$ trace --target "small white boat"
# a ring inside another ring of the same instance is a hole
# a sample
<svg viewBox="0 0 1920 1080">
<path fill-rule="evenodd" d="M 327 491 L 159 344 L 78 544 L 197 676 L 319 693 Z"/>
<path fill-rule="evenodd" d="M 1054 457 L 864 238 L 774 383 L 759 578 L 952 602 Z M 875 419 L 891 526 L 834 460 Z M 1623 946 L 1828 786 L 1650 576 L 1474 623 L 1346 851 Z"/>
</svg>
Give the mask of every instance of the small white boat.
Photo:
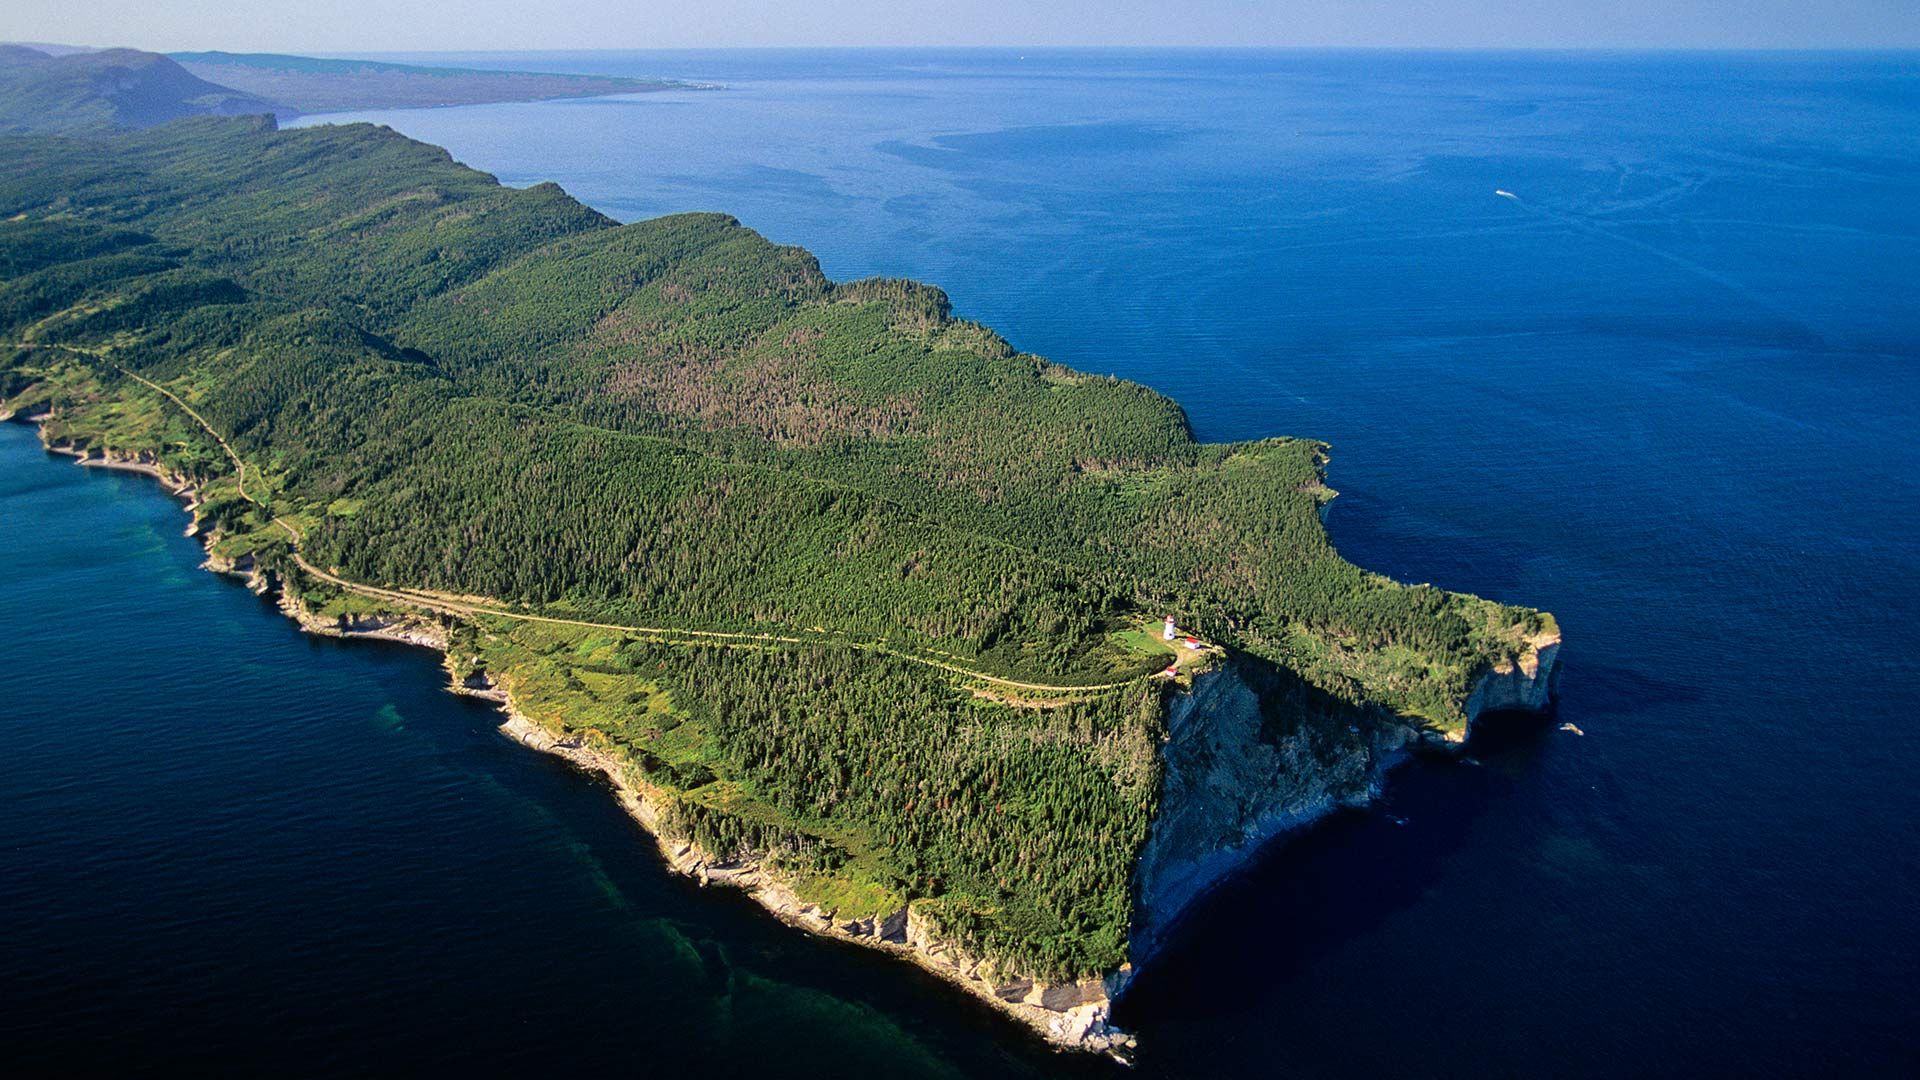
<svg viewBox="0 0 1920 1080">
<path fill-rule="evenodd" d="M 1517 201 L 1519 197 L 1513 193 L 1502 189 L 1496 189 L 1495 194 L 1500 197 L 1516 200 Z"/>
</svg>

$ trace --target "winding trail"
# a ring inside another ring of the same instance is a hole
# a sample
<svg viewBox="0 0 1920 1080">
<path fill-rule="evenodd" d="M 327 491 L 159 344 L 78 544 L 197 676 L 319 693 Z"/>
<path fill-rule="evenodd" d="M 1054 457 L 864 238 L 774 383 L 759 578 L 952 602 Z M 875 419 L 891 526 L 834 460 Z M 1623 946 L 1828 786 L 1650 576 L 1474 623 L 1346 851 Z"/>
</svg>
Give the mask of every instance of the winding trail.
<svg viewBox="0 0 1920 1080">
<path fill-rule="evenodd" d="M 644 627 L 534 614 L 483 603 L 468 603 L 407 589 L 379 587 L 348 580 L 309 563 L 298 550 L 303 537 L 295 525 L 273 512 L 266 502 L 246 490 L 247 464 L 232 446 L 201 414 L 171 390 L 110 360 L 103 349 L 93 350 L 67 345 L 33 342 L 15 342 L 18 347 L 56 349 L 96 359 L 173 403 L 213 439 L 233 464 L 240 497 L 271 515 L 271 521 L 289 535 L 291 559 L 305 574 L 351 593 L 443 614 L 467 618 L 483 616 L 610 631 L 647 639 L 672 642 L 729 641 L 760 645 L 783 644 L 837 644 L 897 658 L 998 687 L 1050 694 L 1086 694 L 1118 689 L 1136 680 L 1128 679 L 1096 684 L 1056 685 L 1020 681 L 986 673 L 874 642 L 850 642 L 825 636 L 798 636 L 769 633 L 729 632 L 667 627 Z"/>
<path fill-rule="evenodd" d="M 182 399 L 163 386 L 133 372 L 121 365 L 113 364 L 116 369 L 124 375 L 166 397 L 190 417 L 213 438 L 234 465 L 239 493 L 243 499 L 265 510 L 269 509 L 266 504 L 255 498 L 245 490 L 246 468 L 244 461 L 222 435 L 203 417 Z M 297 542 L 299 537 L 296 531 L 277 516 L 272 520 L 287 530 Z"/>
</svg>

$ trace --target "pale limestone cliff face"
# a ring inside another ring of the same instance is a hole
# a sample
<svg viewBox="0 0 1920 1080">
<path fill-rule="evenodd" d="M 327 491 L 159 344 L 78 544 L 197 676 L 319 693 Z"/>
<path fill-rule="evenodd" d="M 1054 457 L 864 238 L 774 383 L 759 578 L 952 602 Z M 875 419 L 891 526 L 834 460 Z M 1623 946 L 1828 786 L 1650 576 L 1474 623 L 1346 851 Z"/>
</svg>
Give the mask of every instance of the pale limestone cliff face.
<svg viewBox="0 0 1920 1080">
<path fill-rule="evenodd" d="M 1375 713 L 1342 707 L 1260 661 L 1238 656 L 1197 677 L 1191 690 L 1169 700 L 1161 807 L 1135 871 L 1137 898 L 1130 950 L 1135 965 L 1149 960 L 1180 915 L 1198 898 L 1242 867 L 1270 840 L 1345 805 L 1362 803 L 1370 796 L 1377 773 L 1419 736 L 1412 728 Z"/>
<path fill-rule="evenodd" d="M 1456 750 L 1482 713 L 1513 710 L 1540 711 L 1550 704 L 1560 641 L 1556 633 L 1532 642 L 1525 656 L 1485 672 L 1464 706 L 1468 724 L 1456 734 L 1442 736 L 1380 710 L 1342 706 L 1271 665 L 1239 655 L 1196 677 L 1192 688 L 1169 699 L 1161 806 L 1135 871 L 1136 903 L 1130 950 L 1133 964 L 1145 964 L 1165 941 L 1169 930 L 1196 900 L 1249 863 L 1265 844 L 1344 805 L 1363 805 L 1377 792 L 1380 776 L 1417 746 Z"/>
<path fill-rule="evenodd" d="M 1102 977 L 1092 977 L 1072 982 L 1041 982 L 1014 972 L 999 970 L 992 962 L 973 957 L 947 938 L 922 901 L 907 907 L 903 943 L 917 962 L 1019 1016 L 1057 1045 L 1125 1056 L 1135 1045 L 1131 1035 L 1109 1025 L 1111 1001 L 1125 987 L 1134 970 L 1130 964 Z"/>
<path fill-rule="evenodd" d="M 1485 713 L 1511 711 L 1541 712 L 1550 705 L 1554 686 L 1557 681 L 1561 639 L 1556 631 L 1531 641 L 1527 652 L 1516 660 L 1496 665 L 1480 678 L 1464 706 L 1469 732 L 1473 723 Z"/>
</svg>

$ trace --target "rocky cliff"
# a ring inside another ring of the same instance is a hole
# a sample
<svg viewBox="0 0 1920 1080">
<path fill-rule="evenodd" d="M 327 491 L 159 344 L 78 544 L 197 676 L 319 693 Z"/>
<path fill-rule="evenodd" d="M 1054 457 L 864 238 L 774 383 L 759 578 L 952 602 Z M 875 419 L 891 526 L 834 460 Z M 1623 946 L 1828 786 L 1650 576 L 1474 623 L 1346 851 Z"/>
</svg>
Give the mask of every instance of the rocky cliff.
<svg viewBox="0 0 1920 1080">
<path fill-rule="evenodd" d="M 1469 732 L 1473 723 L 1486 713 L 1520 711 L 1536 712 L 1545 710 L 1550 704 L 1559 672 L 1558 663 L 1561 640 L 1556 629 L 1530 640 L 1528 651 L 1518 658 L 1504 661 L 1482 675 L 1464 706 L 1468 726 L 1461 736 Z"/>
<path fill-rule="evenodd" d="M 1453 748 L 1463 743 L 1475 721 L 1485 712 L 1544 709 L 1549 703 L 1560 648 L 1557 634 L 1542 635 L 1523 656 L 1483 673 L 1465 706 L 1466 726 L 1445 734 L 1378 709 L 1358 708 L 1320 692 L 1283 669 L 1246 655 L 1233 655 L 1195 678 L 1191 688 L 1169 700 L 1161 806 L 1135 871 L 1136 901 L 1130 951 L 1135 966 L 1150 961 L 1181 916 L 1204 894 L 1250 862 L 1265 844 L 1342 806 L 1365 804 L 1378 789 L 1379 777 L 1416 747 Z"/>
</svg>

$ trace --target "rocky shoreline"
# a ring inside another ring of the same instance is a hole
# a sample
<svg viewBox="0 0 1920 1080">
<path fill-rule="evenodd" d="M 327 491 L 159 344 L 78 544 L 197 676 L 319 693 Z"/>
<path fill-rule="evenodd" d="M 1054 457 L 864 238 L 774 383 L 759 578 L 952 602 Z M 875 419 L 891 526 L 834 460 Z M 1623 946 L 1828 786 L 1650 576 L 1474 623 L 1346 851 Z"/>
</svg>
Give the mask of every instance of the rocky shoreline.
<svg viewBox="0 0 1920 1080">
<path fill-rule="evenodd" d="M 739 888 L 770 914 L 796 928 L 888 953 L 911 962 L 1029 1026 L 1056 1046 L 1110 1053 L 1124 1061 L 1134 1046 L 1133 1037 L 1108 1026 L 1109 979 L 1073 984 L 1038 984 L 1021 978 L 995 982 L 990 966 L 971 959 L 950 943 L 941 941 L 911 904 L 884 916 L 841 922 L 822 909 L 801 899 L 780 875 L 751 860 L 719 860 L 689 842 L 668 840 L 660 830 L 658 796 L 617 757 L 582 742 L 556 739 L 551 731 L 519 710 L 508 692 L 493 686 L 474 687 L 455 682 L 452 691 L 496 702 L 508 718 L 499 731 L 524 746 L 560 757 L 583 771 L 604 777 L 622 808 L 651 836 L 668 867 L 705 885 Z"/>
<path fill-rule="evenodd" d="M 218 536 L 201 530 L 197 519 L 185 530 L 208 550 L 204 569 L 243 579 L 257 595 L 275 595 L 279 609 L 306 632 L 329 637 L 380 640 L 433 649 L 443 654 L 451 692 L 494 702 L 507 718 L 498 731 L 522 746 L 559 757 L 583 771 L 605 778 L 623 809 L 653 839 L 668 867 L 702 884 L 739 888 L 780 921 L 808 932 L 875 949 L 912 962 L 1027 1026 L 1056 1047 L 1106 1053 L 1125 1063 L 1134 1049 L 1134 1037 L 1108 1024 L 1111 1000 L 1132 972 L 1130 966 L 1105 978 L 1069 983 L 1044 983 L 1018 976 L 1001 976 L 993 967 L 938 936 L 937 929 L 911 905 L 877 918 L 837 922 L 832 914 L 801 899 L 778 873 L 750 860 L 721 860 L 689 843 L 668 840 L 660 830 L 659 795 L 615 756 L 579 741 L 561 739 L 517 707 L 509 690 L 490 681 L 461 680 L 455 671 L 448 634 L 437 621 L 413 615 L 326 619 L 313 613 L 247 555 L 232 561 L 212 552 Z M 188 478 L 167 472 L 153 456 L 55 444 L 42 426 L 42 444 L 49 452 L 75 457 L 78 464 L 150 475 L 183 501 L 190 516 L 199 507 L 198 490 Z M 3 417 L 37 424 L 47 416 Z"/>
<path fill-rule="evenodd" d="M 911 904 L 891 913 L 866 919 L 837 921 L 832 913 L 801 899 L 782 875 L 754 861 L 720 859 L 688 842 L 669 839 L 661 829 L 660 793 L 635 774 L 622 759 L 580 739 L 563 739 L 519 708 L 510 691 L 484 675 L 462 679 L 456 670 L 447 634 L 437 623 L 416 617 L 330 620 L 313 615 L 290 592 L 280 589 L 278 606 L 307 632 L 323 636 L 385 640 L 441 651 L 452 693 L 493 702 L 506 717 L 498 731 L 522 746 L 561 758 L 582 771 L 605 779 L 619 805 L 651 838 L 669 868 L 702 884 L 740 889 L 767 911 L 794 928 L 882 951 L 914 963 L 1025 1024 L 1057 1047 L 1107 1052 L 1124 1062 L 1135 1044 L 1131 1036 L 1108 1025 L 1110 1001 L 1128 974 L 1064 984 L 1037 983 L 1027 978 L 997 978 L 993 968 L 943 940 Z M 247 577 L 251 586 L 264 593 L 273 587 L 248 566 L 222 568 L 210 560 L 207 568 Z"/>
<path fill-rule="evenodd" d="M 1024 1024 L 1057 1047 L 1105 1053 L 1127 1062 L 1136 1043 L 1131 1035 L 1110 1025 L 1111 1006 L 1139 963 L 1151 958 L 1194 904 L 1250 864 L 1273 842 L 1343 807 L 1364 805 L 1378 795 L 1384 775 L 1421 747 L 1457 752 L 1483 714 L 1498 711 L 1542 711 L 1550 704 L 1560 642 L 1557 632 L 1533 640 L 1525 656 L 1483 673 L 1465 706 L 1467 724 L 1444 735 L 1389 721 L 1372 726 L 1342 755 L 1315 758 L 1305 737 L 1272 741 L 1261 729 L 1259 691 L 1233 659 L 1200 674 L 1169 708 L 1169 738 L 1164 753 L 1168 776 L 1163 806 L 1135 872 L 1139 899 L 1128 965 L 1103 977 L 1056 984 L 1005 974 L 940 937 L 937 927 L 910 903 L 898 911 L 867 919 L 836 921 L 833 914 L 801 899 L 779 873 L 750 860 L 720 860 L 690 843 L 667 839 L 660 828 L 660 794 L 614 755 L 576 739 L 562 739 L 517 707 L 510 690 L 486 678 L 460 678 L 444 625 L 417 615 L 322 618 L 246 556 L 231 561 L 212 552 L 218 537 L 198 528 L 198 490 L 189 478 L 169 473 L 152 456 L 54 444 L 42 426 L 42 444 L 85 465 L 152 475 L 196 517 L 186 530 L 209 550 L 205 568 L 244 579 L 258 595 L 276 594 L 279 609 L 307 632 L 323 636 L 385 640 L 441 651 L 452 692 L 495 702 L 505 716 L 500 734 L 606 780 L 620 805 L 654 841 L 668 867 L 701 883 L 741 889 L 771 914 L 794 927 L 904 958 Z M 16 418 L 32 424 L 47 419 L 42 415 Z"/>
</svg>

